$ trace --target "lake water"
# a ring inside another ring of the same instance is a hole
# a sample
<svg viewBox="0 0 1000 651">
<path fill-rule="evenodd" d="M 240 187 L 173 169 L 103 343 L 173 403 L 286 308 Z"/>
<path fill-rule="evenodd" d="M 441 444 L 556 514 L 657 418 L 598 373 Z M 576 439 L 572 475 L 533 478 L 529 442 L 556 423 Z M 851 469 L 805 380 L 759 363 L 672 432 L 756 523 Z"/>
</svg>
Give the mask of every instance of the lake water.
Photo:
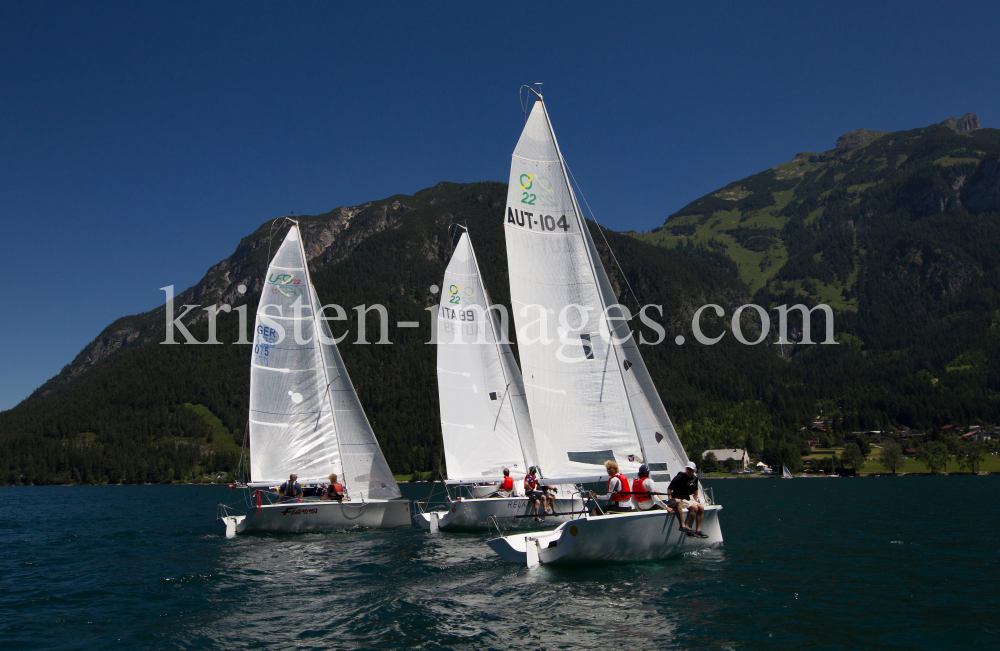
<svg viewBox="0 0 1000 651">
<path fill-rule="evenodd" d="M 222 539 L 214 529 L 215 504 L 230 497 L 226 488 L 190 486 L 0 488 L 0 649 L 445 649 L 713 649 L 1000 648 L 1000 477 L 952 477 L 710 481 L 720 504 L 725 547 L 662 562 L 585 568 L 526 568 L 501 562 L 476 534 L 432 536 L 416 529 Z M 429 484 L 404 485 L 407 498 L 425 497 Z"/>
</svg>

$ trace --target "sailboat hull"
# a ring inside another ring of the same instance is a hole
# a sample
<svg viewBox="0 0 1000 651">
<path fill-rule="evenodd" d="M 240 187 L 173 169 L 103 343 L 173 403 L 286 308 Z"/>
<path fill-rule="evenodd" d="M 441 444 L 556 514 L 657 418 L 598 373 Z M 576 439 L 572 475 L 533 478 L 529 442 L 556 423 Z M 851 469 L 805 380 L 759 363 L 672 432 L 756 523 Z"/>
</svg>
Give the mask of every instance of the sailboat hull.
<svg viewBox="0 0 1000 651">
<path fill-rule="evenodd" d="M 390 528 L 410 526 L 410 503 L 405 500 L 373 500 L 366 502 L 309 502 L 266 505 L 250 510 L 244 519 L 236 525 L 236 534 L 255 533 L 290 533 L 335 531 L 359 528 Z"/>
<path fill-rule="evenodd" d="M 556 498 L 555 503 L 555 513 L 571 513 L 567 515 L 546 516 L 544 522 L 537 522 L 530 516 L 535 513 L 526 497 L 513 497 L 511 498 L 487 498 L 453 501 L 446 510 L 433 512 L 437 517 L 439 531 L 486 531 L 490 518 L 496 518 L 496 522 L 502 529 L 513 528 L 526 529 L 569 521 L 580 516 L 578 512 L 585 510 L 583 500 L 579 498 Z M 432 512 L 414 514 L 414 521 L 424 530 L 431 530 Z"/>
<path fill-rule="evenodd" d="M 504 561 L 527 564 L 529 556 L 536 557 L 539 563 L 556 565 L 608 563 L 659 560 L 697 550 L 720 545 L 723 541 L 719 519 L 720 505 L 706 507 L 702 530 L 709 538 L 702 539 L 688 536 L 680 531 L 676 515 L 660 510 L 637 513 L 604 515 L 596 517 L 586 516 L 569 521 L 552 531 L 532 534 L 516 534 L 492 539 L 487 543 Z"/>
</svg>

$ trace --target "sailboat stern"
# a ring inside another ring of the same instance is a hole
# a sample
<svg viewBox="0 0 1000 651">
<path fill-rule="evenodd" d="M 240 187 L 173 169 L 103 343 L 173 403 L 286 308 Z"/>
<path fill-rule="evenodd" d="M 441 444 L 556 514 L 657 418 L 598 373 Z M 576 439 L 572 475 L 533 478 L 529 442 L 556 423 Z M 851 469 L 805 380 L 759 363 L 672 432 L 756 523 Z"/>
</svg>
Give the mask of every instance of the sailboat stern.
<svg viewBox="0 0 1000 651">
<path fill-rule="evenodd" d="M 232 538 L 237 535 L 239 527 L 247 517 L 243 515 L 227 515 L 216 520 L 216 523 L 224 537 L 228 538 Z"/>
<path fill-rule="evenodd" d="M 411 505 L 409 501 L 400 499 L 386 501 L 384 513 L 380 528 L 391 528 L 411 526 Z"/>
</svg>

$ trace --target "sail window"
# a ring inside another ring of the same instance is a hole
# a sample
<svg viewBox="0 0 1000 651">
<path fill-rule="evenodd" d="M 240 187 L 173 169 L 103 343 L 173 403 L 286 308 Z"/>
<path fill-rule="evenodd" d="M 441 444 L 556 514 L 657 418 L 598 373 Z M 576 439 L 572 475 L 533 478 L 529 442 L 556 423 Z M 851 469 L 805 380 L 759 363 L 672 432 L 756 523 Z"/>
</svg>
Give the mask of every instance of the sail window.
<svg viewBox="0 0 1000 651">
<path fill-rule="evenodd" d="M 599 451 L 577 452 L 567 452 L 568 459 L 572 462 L 604 466 L 606 460 L 616 461 L 612 450 L 601 450 Z"/>
<path fill-rule="evenodd" d="M 633 364 L 627 359 L 625 359 L 623 365 L 626 372 L 631 368 Z"/>
<path fill-rule="evenodd" d="M 657 443 L 661 443 L 664 438 L 664 436 L 659 432 L 655 432 L 655 439 Z"/>
<path fill-rule="evenodd" d="M 667 471 L 668 467 L 666 463 L 647 463 L 648 467 L 651 472 L 656 471 Z"/>
<path fill-rule="evenodd" d="M 490 392 L 489 395 L 490 399 L 494 401 L 498 399 L 498 395 L 497 392 Z"/>
<path fill-rule="evenodd" d="M 585 358 L 589 360 L 594 359 L 594 355 L 592 342 L 590 334 L 581 334 L 580 336 Z"/>
</svg>

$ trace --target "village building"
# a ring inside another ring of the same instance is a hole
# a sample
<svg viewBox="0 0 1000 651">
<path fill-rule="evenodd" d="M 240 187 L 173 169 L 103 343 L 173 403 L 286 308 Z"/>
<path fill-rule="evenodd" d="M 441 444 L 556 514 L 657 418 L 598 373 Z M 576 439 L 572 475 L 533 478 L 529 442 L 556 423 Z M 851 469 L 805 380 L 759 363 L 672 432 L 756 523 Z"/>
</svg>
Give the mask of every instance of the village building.
<svg viewBox="0 0 1000 651">
<path fill-rule="evenodd" d="M 748 469 L 750 465 L 750 459 L 749 455 L 745 449 L 716 449 L 712 450 L 706 450 L 703 454 L 703 461 L 712 452 L 719 463 L 725 465 L 726 461 L 732 461 L 736 462 L 738 470 L 744 471 Z"/>
</svg>

